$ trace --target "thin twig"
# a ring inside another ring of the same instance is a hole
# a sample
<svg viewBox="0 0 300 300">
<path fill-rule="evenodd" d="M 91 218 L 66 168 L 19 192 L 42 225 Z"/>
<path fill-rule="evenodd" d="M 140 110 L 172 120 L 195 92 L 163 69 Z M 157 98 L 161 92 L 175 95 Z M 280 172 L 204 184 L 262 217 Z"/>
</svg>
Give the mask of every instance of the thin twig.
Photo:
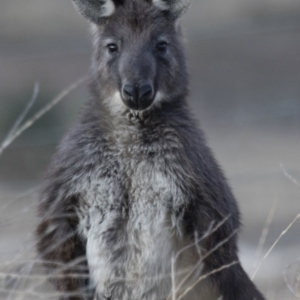
<svg viewBox="0 0 300 300">
<path fill-rule="evenodd" d="M 9 202 L 4 205 L 0 207 L 0 212 L 4 211 L 6 209 L 15 202 L 37 191 L 38 191 L 38 189 L 40 188 L 37 187 L 33 188 L 25 192 L 12 200 L 8 201 Z M 13 217 L 9 216 L 10 219 Z"/>
<path fill-rule="evenodd" d="M 300 297 L 300 293 L 298 292 L 300 284 L 300 274 L 298 274 L 296 279 L 295 290 L 295 295 L 298 300 Z"/>
<path fill-rule="evenodd" d="M 21 114 L 18 118 L 9 132 L 5 140 L 9 140 L 10 137 L 14 134 L 21 124 L 32 107 L 36 100 L 39 92 L 39 84 L 37 83 L 35 83 L 32 96 L 30 100 L 25 107 Z"/>
<path fill-rule="evenodd" d="M 278 202 L 277 201 L 274 201 L 270 210 L 264 227 L 262 231 L 255 256 L 255 260 L 254 269 L 257 267 L 258 261 L 261 256 L 262 251 L 265 243 L 266 238 L 268 234 L 270 226 L 273 220 L 277 207 Z"/>
<path fill-rule="evenodd" d="M 214 222 L 211 223 L 208 229 L 201 238 L 193 243 L 190 244 L 184 247 L 179 251 L 177 252 L 175 258 L 175 262 L 178 259 L 179 255 L 183 253 L 185 251 L 194 246 L 196 242 L 199 243 L 205 239 L 207 237 L 213 233 L 221 227 L 230 217 L 231 216 L 226 216 L 223 220 L 216 225 L 212 230 L 212 227 Z"/>
<path fill-rule="evenodd" d="M 41 274 L 33 275 L 21 275 L 14 273 L 0 273 L 0 278 L 7 278 L 7 277 L 11 278 L 15 278 L 20 279 L 20 278 L 33 279 L 47 279 L 55 277 L 56 279 L 59 278 L 90 278 L 90 275 L 80 274 L 76 273 L 60 274 L 53 275 L 52 273 L 49 275 L 39 275 Z"/>
<path fill-rule="evenodd" d="M 45 299 L 49 300 L 49 298 L 52 298 L 57 299 L 62 296 L 66 297 L 67 296 L 78 296 L 78 292 L 67 292 L 63 293 L 59 292 L 48 293 L 44 293 L 44 295 L 38 292 L 34 292 L 33 290 L 25 290 L 23 291 L 15 291 L 15 293 L 23 296 L 27 295 L 28 296 L 36 297 L 41 299 Z M 0 288 L 0 292 L 7 293 L 11 290 Z"/>
<path fill-rule="evenodd" d="M 300 273 L 296 276 L 295 281 L 295 287 L 292 287 L 292 286 L 289 282 L 287 274 L 287 270 L 288 270 L 294 266 L 295 265 L 299 265 L 300 263 L 300 259 L 298 259 L 298 260 L 288 265 L 285 269 L 283 273 L 283 276 L 286 284 L 288 288 L 294 296 L 298 299 L 300 298 L 300 293 L 298 291 L 300 283 Z"/>
<path fill-rule="evenodd" d="M 252 277 L 252 281 L 254 279 L 259 269 L 264 261 L 269 255 L 274 248 L 282 237 L 283 236 L 284 236 L 296 221 L 300 218 L 300 214 L 298 214 L 289 225 L 288 225 L 284 231 L 282 231 L 278 238 L 277 238 L 273 244 L 267 252 L 257 267 Z"/>
<path fill-rule="evenodd" d="M 284 167 L 283 164 L 280 164 L 280 167 L 284 175 L 291 181 L 296 185 L 299 187 L 300 187 L 300 183 L 291 175 L 290 175 Z"/>
<path fill-rule="evenodd" d="M 202 262 L 214 252 L 219 249 L 222 245 L 228 242 L 233 236 L 237 234 L 238 230 L 234 230 L 226 239 L 223 240 L 214 247 L 203 256 L 191 270 L 181 281 L 179 285 L 177 286 L 176 291 L 175 293 L 179 292 L 184 283 L 188 280 L 193 273 L 198 269 Z M 166 298 L 169 299 L 170 299 L 172 295 L 170 295 Z M 195 245 L 195 243 L 192 244 Z"/>
<path fill-rule="evenodd" d="M 179 300 L 181 299 L 190 291 L 200 282 L 208 277 L 225 269 L 230 268 L 230 267 L 239 263 L 238 261 L 234 261 L 230 263 L 222 266 L 219 268 L 215 269 L 212 271 L 205 274 L 201 276 L 200 276 L 198 280 L 194 282 L 194 284 L 189 287 L 181 294 L 177 300 Z"/>
<path fill-rule="evenodd" d="M 171 261 L 171 271 L 172 287 L 172 300 L 176 300 L 176 290 L 175 273 L 175 261 L 174 256 L 172 256 Z"/>
<path fill-rule="evenodd" d="M 73 83 L 59 94 L 40 110 L 31 118 L 27 121 L 20 127 L 15 129 L 13 133 L 6 139 L 5 139 L 0 148 L 0 156 L 8 146 L 26 130 L 30 127 L 39 119 L 46 113 L 50 110 L 62 100 L 72 91 L 87 80 L 88 76 L 84 76 L 79 79 Z"/>
</svg>

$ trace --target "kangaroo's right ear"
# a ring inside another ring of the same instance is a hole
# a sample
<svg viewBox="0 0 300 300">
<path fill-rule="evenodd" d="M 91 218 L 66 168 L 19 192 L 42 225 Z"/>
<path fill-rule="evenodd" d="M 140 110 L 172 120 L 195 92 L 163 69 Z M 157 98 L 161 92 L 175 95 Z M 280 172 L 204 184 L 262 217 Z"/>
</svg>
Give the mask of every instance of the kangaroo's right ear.
<svg viewBox="0 0 300 300">
<path fill-rule="evenodd" d="M 75 5 L 75 6 L 80 13 L 87 19 L 91 22 L 97 24 L 102 24 L 105 18 L 110 16 L 114 13 L 116 8 L 113 0 L 72 0 Z"/>
</svg>

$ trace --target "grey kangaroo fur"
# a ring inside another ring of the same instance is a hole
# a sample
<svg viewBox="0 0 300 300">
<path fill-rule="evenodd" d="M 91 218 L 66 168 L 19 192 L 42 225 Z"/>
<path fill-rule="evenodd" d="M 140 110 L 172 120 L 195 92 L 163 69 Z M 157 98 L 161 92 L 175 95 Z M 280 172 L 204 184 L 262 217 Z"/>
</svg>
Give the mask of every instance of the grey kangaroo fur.
<svg viewBox="0 0 300 300">
<path fill-rule="evenodd" d="M 93 24 L 94 52 L 91 71 L 91 99 L 84 108 L 79 121 L 64 138 L 53 159 L 43 186 L 39 203 L 39 224 L 37 230 L 37 248 L 52 281 L 63 299 L 158 300 L 176 299 L 205 300 L 264 300 L 238 261 L 237 232 L 240 226 L 239 213 L 236 201 L 224 176 L 207 145 L 203 134 L 190 112 L 186 101 L 188 93 L 188 76 L 181 31 L 177 20 L 187 9 L 189 2 L 181 0 L 73 0 L 77 10 Z M 213 272 L 204 281 L 200 276 Z"/>
</svg>

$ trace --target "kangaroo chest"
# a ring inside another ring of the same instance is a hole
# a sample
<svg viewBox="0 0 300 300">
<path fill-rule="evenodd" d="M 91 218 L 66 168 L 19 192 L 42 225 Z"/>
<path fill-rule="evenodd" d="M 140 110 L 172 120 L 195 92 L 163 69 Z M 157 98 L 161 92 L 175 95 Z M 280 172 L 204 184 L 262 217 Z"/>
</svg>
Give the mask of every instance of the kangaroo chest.
<svg viewBox="0 0 300 300">
<path fill-rule="evenodd" d="M 128 163 L 120 167 L 115 173 L 91 182 L 91 186 L 84 197 L 87 212 L 81 214 L 89 217 L 82 220 L 80 226 L 83 234 L 87 240 L 87 257 L 92 280 L 99 294 L 116 299 L 157 299 L 158 293 L 163 298 L 170 289 L 170 280 L 163 279 L 164 284 L 160 284 L 163 290 L 152 289 L 160 276 L 162 277 L 168 273 L 172 254 L 177 247 L 178 240 L 177 236 L 180 232 L 182 224 L 178 217 L 183 204 L 181 193 L 172 180 L 165 174 L 155 164 L 133 159 Z M 148 288 L 147 296 L 141 297 Z"/>
<path fill-rule="evenodd" d="M 124 163 L 120 156 L 115 162 L 106 172 L 106 176 L 96 176 L 92 181 L 84 196 L 85 212 L 81 214 L 87 217 L 82 218 L 79 227 L 81 233 L 87 241 L 87 257 L 92 283 L 101 299 L 144 300 L 150 300 L 167 299 L 172 288 L 171 273 L 171 258 L 193 241 L 183 238 L 183 215 L 187 197 L 178 185 L 175 178 L 176 174 L 169 172 L 162 157 L 155 159 L 143 159 L 133 156 Z M 176 265 L 177 270 L 190 267 L 199 261 L 199 253 L 195 251 L 186 251 L 179 256 Z"/>
</svg>

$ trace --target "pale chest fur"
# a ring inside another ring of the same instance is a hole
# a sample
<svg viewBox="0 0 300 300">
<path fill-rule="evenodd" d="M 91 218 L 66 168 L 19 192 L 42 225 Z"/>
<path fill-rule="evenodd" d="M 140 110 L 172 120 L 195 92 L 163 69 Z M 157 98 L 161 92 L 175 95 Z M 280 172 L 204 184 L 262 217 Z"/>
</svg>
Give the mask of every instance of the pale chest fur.
<svg viewBox="0 0 300 300">
<path fill-rule="evenodd" d="M 79 229 L 81 234 L 87 242 L 87 256 L 92 283 L 95 286 L 100 299 L 149 300 L 167 299 L 172 289 L 171 272 L 171 259 L 185 247 L 194 242 L 183 238 L 183 216 L 186 205 L 187 196 L 178 183 L 176 175 L 173 170 L 169 170 L 166 162 L 175 159 L 172 154 L 165 150 L 162 155 L 153 155 L 139 148 L 130 148 L 130 154 L 121 147 L 110 160 L 114 162 L 107 171 L 99 170 L 100 177 L 96 172 L 83 196 L 85 211 L 81 211 L 79 215 L 86 217 L 81 218 Z M 201 256 L 194 247 L 178 256 L 175 267 L 175 273 L 196 265 Z M 194 296 L 190 293 L 188 299 L 199 299 L 199 289 Z M 199 277 L 200 265 L 191 276 L 193 281 L 196 273 Z M 202 293 L 206 294 L 206 287 L 201 287 Z M 182 277 L 178 275 L 175 279 L 179 282 Z M 190 280 L 183 286 L 189 286 Z"/>
</svg>

